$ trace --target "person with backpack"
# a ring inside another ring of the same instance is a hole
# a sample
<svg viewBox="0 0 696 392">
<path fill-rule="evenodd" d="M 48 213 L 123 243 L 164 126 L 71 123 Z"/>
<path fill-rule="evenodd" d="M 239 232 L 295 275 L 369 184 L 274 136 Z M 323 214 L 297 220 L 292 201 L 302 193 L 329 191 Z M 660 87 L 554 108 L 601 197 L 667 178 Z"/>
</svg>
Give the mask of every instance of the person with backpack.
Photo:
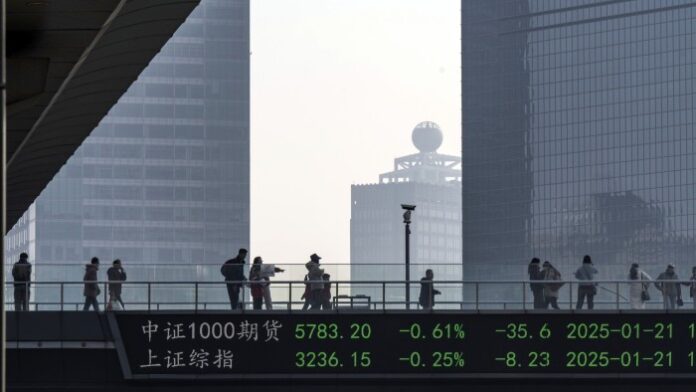
<svg viewBox="0 0 696 392">
<path fill-rule="evenodd" d="M 654 284 L 657 289 L 662 292 L 664 309 L 667 310 L 674 310 L 678 306 L 682 306 L 683 304 L 681 293 L 681 286 L 679 283 L 679 278 L 675 271 L 675 266 L 670 263 L 665 271 L 658 276 Z"/>
<path fill-rule="evenodd" d="M 120 258 L 113 261 L 112 266 L 107 271 L 107 275 L 109 283 L 108 289 L 109 291 L 109 302 L 107 306 L 107 310 L 113 310 L 120 305 L 121 310 L 126 309 L 121 298 L 122 288 L 122 283 L 128 278 L 122 266 Z"/>
<path fill-rule="evenodd" d="M 559 310 L 558 302 L 559 292 L 564 283 L 560 282 L 553 283 L 561 280 L 561 273 L 548 261 L 543 262 L 542 275 L 542 280 L 546 281 L 544 285 L 545 309 L 548 309 L 549 305 L 554 309 Z"/>
<path fill-rule="evenodd" d="M 221 268 L 221 273 L 225 278 L 231 309 L 234 310 L 241 308 L 240 303 L 240 291 L 244 281 L 246 281 L 246 277 L 244 275 L 244 266 L 246 257 L 248 253 L 247 249 L 242 248 L 238 250 L 238 255 L 234 258 L 227 260 Z"/>
<path fill-rule="evenodd" d="M 83 311 L 88 311 L 91 306 L 95 311 L 99 312 L 99 306 L 97 298 L 101 292 L 98 282 L 98 277 L 97 273 L 99 266 L 99 259 L 96 257 L 92 257 L 90 264 L 85 265 L 85 273 L 83 278 L 84 286 L 83 294 L 85 297 L 85 302 L 83 307 Z"/>
<path fill-rule="evenodd" d="M 14 297 L 15 311 L 29 311 L 28 307 L 30 296 L 30 286 L 32 267 L 28 260 L 28 253 L 21 253 L 18 261 L 14 265 L 12 269 L 12 273 L 14 284 Z"/>
<path fill-rule="evenodd" d="M 597 293 L 597 284 L 592 282 L 593 278 L 597 273 L 597 269 L 593 266 L 591 258 L 588 254 L 583 257 L 582 265 L 575 273 L 575 277 L 580 281 L 577 293 L 578 296 L 577 300 L 576 309 L 582 309 L 585 298 L 587 298 L 587 304 L 588 310 L 592 310 L 594 305 L 594 297 Z"/>
</svg>

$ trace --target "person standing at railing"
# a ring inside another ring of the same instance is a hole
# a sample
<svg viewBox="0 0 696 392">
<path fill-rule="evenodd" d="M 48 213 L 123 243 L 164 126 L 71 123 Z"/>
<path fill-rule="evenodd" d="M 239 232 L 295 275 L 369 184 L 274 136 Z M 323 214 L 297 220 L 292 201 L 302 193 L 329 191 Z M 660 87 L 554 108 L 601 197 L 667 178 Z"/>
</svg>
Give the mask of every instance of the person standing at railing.
<svg viewBox="0 0 696 392">
<path fill-rule="evenodd" d="M 90 264 L 85 265 L 85 273 L 83 278 L 84 284 L 84 288 L 83 293 L 85 297 L 85 301 L 83 311 L 88 311 L 90 307 L 93 307 L 95 311 L 99 311 L 99 306 L 97 298 L 101 291 L 99 287 L 97 273 L 99 266 L 99 259 L 96 257 L 92 257 Z"/>
<path fill-rule="evenodd" d="M 121 298 L 122 288 L 122 283 L 128 279 L 125 271 L 122 266 L 120 258 L 113 261 L 112 266 L 107 271 L 107 275 L 109 282 L 109 303 L 107 306 L 107 310 L 114 310 L 120 303 L 121 310 L 126 309 Z"/>
<path fill-rule="evenodd" d="M 682 306 L 683 302 L 681 296 L 681 287 L 679 282 L 679 278 L 675 271 L 675 266 L 672 264 L 668 264 L 666 271 L 660 274 L 654 284 L 657 288 L 657 289 L 661 291 L 663 298 L 664 309 L 669 310 L 676 309 L 677 306 Z"/>
<path fill-rule="evenodd" d="M 30 297 L 30 286 L 32 265 L 28 261 L 28 253 L 21 253 L 18 261 L 14 265 L 12 269 L 12 273 L 14 284 L 14 297 L 15 311 L 28 311 L 28 305 Z"/>
<path fill-rule="evenodd" d="M 692 267 L 692 275 L 689 282 L 683 284 L 689 287 L 689 292 L 693 302 L 693 307 L 696 311 L 696 267 Z"/>
<path fill-rule="evenodd" d="M 309 304 L 311 310 L 317 310 L 321 309 L 321 295 L 324 288 L 324 284 L 323 280 L 324 270 L 320 268 L 319 262 L 320 264 L 321 257 L 315 253 L 310 256 L 310 261 L 305 265 L 308 271 L 307 276 L 307 282 L 309 289 Z"/>
<path fill-rule="evenodd" d="M 576 309 L 582 309 L 585 298 L 587 299 L 587 306 L 589 310 L 592 310 L 594 306 L 594 297 L 597 293 L 597 285 L 593 282 L 593 278 L 598 272 L 596 268 L 594 267 L 590 256 L 586 254 L 583 258 L 582 264 L 575 273 L 575 277 L 580 281 L 577 292 L 578 297 L 577 300 Z"/>
<path fill-rule="evenodd" d="M 544 284 L 544 292 L 545 304 L 544 308 L 548 310 L 549 304 L 554 309 L 559 310 L 558 302 L 559 292 L 564 283 L 560 282 L 554 283 L 551 282 L 561 280 L 561 273 L 548 261 L 543 262 L 542 276 L 543 280 L 548 282 Z"/>
<path fill-rule="evenodd" d="M 433 309 L 435 302 L 435 296 L 442 293 L 434 288 L 434 274 L 432 269 L 427 269 L 425 276 L 421 278 L 421 285 L 419 297 L 419 303 L 424 310 L 429 310 Z"/>
<path fill-rule="evenodd" d="M 242 248 L 238 250 L 238 255 L 234 258 L 226 261 L 221 268 L 221 273 L 225 278 L 231 309 L 235 310 L 240 308 L 240 300 L 239 296 L 242 285 L 246 278 L 244 275 L 244 266 L 246 257 L 248 253 L 247 249 Z"/>
<path fill-rule="evenodd" d="M 631 308 L 637 310 L 645 308 L 645 302 L 650 299 L 648 291 L 652 278 L 639 267 L 638 263 L 633 263 L 630 269 L 628 278 L 632 281 L 629 285 L 629 293 Z"/>
<path fill-rule="evenodd" d="M 530 287 L 533 295 L 534 309 L 545 309 L 544 290 L 544 284 L 538 281 L 543 280 L 542 272 L 540 266 L 540 259 L 535 257 L 531 261 L 528 267 L 528 271 L 530 282 L 531 280 Z"/>
<path fill-rule="evenodd" d="M 321 276 L 324 282 L 324 287 L 321 293 L 321 306 L 322 310 L 332 310 L 332 305 L 331 301 L 332 297 L 331 289 L 332 285 L 330 281 L 330 274 L 325 273 Z"/>
<path fill-rule="evenodd" d="M 254 258 L 252 266 L 250 270 L 249 278 L 251 289 L 251 293 L 253 301 L 253 308 L 259 311 L 262 307 L 262 302 L 265 302 L 266 310 L 272 310 L 273 307 L 270 286 L 270 277 L 275 275 L 275 273 L 285 272 L 284 270 L 271 264 L 263 264 L 263 259 L 259 256 Z"/>
</svg>

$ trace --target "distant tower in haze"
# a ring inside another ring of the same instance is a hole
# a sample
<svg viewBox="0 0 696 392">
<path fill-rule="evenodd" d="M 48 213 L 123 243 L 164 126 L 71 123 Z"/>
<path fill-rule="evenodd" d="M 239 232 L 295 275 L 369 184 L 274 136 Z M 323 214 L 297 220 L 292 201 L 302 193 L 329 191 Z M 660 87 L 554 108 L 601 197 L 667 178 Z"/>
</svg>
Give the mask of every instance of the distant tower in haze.
<svg viewBox="0 0 696 392">
<path fill-rule="evenodd" d="M 419 123 L 412 131 L 412 142 L 420 152 L 394 159 L 394 170 L 380 175 L 379 183 L 351 186 L 351 279 L 361 281 L 404 280 L 405 276 L 404 264 L 405 248 L 404 228 L 400 203 L 415 204 L 417 207 L 413 214 L 411 229 L 411 280 L 418 280 L 429 267 L 433 269 L 437 280 L 461 280 L 462 257 L 461 238 L 461 157 L 440 154 L 436 151 L 442 144 L 443 136 L 440 127 L 433 122 L 426 121 Z M 354 285 L 351 293 L 371 295 L 373 301 L 381 301 L 382 288 L 374 285 Z M 461 301 L 461 288 L 437 288 L 444 292 L 437 301 Z M 397 287 L 393 284 L 386 287 L 389 300 L 404 300 L 404 286 Z M 419 285 L 413 285 L 411 298 L 417 300 Z M 444 303 L 439 308 L 446 307 Z"/>
</svg>

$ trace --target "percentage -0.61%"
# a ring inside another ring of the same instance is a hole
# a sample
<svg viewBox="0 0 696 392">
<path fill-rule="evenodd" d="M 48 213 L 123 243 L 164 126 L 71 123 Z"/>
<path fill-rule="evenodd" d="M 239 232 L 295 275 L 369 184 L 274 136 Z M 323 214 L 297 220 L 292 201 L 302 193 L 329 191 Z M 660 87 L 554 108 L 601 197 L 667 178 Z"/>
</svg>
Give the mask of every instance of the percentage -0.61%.
<svg viewBox="0 0 696 392">
<path fill-rule="evenodd" d="M 438 323 L 429 331 L 421 326 L 419 323 L 413 323 L 408 328 L 399 330 L 400 333 L 409 335 L 409 337 L 415 340 L 422 339 L 427 339 L 429 338 L 439 340 L 453 339 L 456 340 L 462 340 L 466 338 L 466 332 L 462 323 Z"/>
<path fill-rule="evenodd" d="M 462 352 L 444 352 L 436 351 L 431 354 L 430 361 L 426 361 L 423 357 L 420 352 L 411 352 L 408 356 L 399 358 L 400 361 L 405 362 L 412 368 L 425 368 L 425 367 L 446 369 L 461 368 L 465 368 L 465 360 Z"/>
</svg>

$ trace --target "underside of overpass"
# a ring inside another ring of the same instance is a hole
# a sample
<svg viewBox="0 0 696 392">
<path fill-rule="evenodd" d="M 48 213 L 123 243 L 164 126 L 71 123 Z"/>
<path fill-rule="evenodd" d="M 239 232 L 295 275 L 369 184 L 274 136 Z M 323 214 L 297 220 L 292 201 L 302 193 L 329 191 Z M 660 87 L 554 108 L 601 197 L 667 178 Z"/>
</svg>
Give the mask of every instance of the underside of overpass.
<svg viewBox="0 0 696 392">
<path fill-rule="evenodd" d="M 7 0 L 6 4 L 7 80 L 7 231 L 13 226 L 82 142 L 98 124 L 195 7 L 200 0 L 70 0 L 48 1 Z"/>
</svg>

